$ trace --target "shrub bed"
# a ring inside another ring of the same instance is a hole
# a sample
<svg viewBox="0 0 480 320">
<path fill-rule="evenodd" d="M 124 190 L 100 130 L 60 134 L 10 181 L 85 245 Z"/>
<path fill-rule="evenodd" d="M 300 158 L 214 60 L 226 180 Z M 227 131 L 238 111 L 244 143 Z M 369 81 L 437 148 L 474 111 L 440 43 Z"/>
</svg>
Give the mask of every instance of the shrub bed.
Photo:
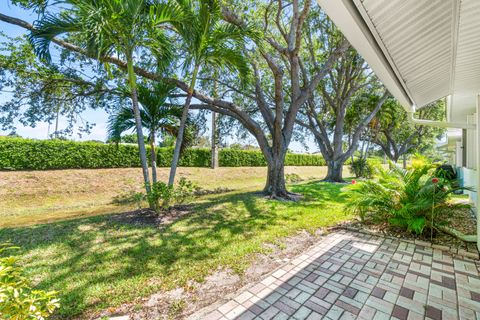
<svg viewBox="0 0 480 320">
<path fill-rule="evenodd" d="M 4 137 L 0 137 L 0 170 L 36 170 L 59 169 L 83 169 L 106 168 L 139 167 L 138 146 L 122 144 L 104 144 L 97 142 L 81 142 L 54 140 L 40 140 Z M 219 164 L 223 167 L 258 166 L 266 166 L 265 158 L 260 151 L 229 149 L 221 149 L 219 153 Z M 179 165 L 186 167 L 210 167 L 210 149 L 186 149 L 181 156 Z M 286 157 L 286 165 L 305 166 L 320 166 L 325 165 L 324 159 L 319 155 L 295 154 L 289 153 Z M 173 156 L 173 148 L 157 148 L 157 166 L 162 167 L 169 167 Z"/>
</svg>

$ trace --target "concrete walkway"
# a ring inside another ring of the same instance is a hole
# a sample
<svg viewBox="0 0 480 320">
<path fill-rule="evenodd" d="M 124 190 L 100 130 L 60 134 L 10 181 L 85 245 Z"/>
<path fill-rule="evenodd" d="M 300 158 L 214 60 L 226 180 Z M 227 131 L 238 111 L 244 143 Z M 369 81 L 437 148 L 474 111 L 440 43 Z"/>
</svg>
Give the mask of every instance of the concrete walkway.
<svg viewBox="0 0 480 320">
<path fill-rule="evenodd" d="M 408 242 L 376 237 L 356 233 L 338 232 L 329 235 L 319 243 L 268 276 L 262 281 L 238 293 L 230 300 L 211 306 L 192 316 L 192 319 L 367 319 L 473 319 L 480 320 L 480 262 L 466 258 L 454 257 L 447 252 Z"/>
</svg>

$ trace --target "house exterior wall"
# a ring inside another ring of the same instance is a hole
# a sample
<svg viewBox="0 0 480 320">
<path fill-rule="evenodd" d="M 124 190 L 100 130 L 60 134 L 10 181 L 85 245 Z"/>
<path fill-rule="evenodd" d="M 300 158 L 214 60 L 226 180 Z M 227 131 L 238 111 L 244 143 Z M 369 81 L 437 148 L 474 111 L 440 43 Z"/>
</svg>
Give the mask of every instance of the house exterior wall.
<svg viewBox="0 0 480 320">
<path fill-rule="evenodd" d="M 476 152 L 477 146 L 477 133 L 475 129 L 467 129 L 466 136 L 466 157 L 467 155 L 466 167 L 469 169 L 476 169 L 477 167 L 477 150 Z M 467 123 L 470 124 L 474 124 L 476 123 L 475 118 L 476 118 L 476 114 L 471 115 L 467 116 Z"/>
<path fill-rule="evenodd" d="M 462 141 L 458 141 L 456 142 L 455 151 L 455 166 L 458 167 L 462 167 L 463 165 L 463 143 Z"/>
<path fill-rule="evenodd" d="M 476 190 L 477 182 L 477 171 L 475 170 L 462 167 L 459 172 L 462 185 L 462 186 L 467 187 L 471 187 L 475 189 L 475 191 L 465 191 L 465 193 L 469 195 L 469 198 L 472 203 L 476 204 L 477 202 L 477 194 Z"/>
<path fill-rule="evenodd" d="M 476 100 L 476 117 L 475 121 L 477 125 L 476 130 L 476 137 L 475 144 L 473 149 L 476 154 L 477 164 L 477 177 L 475 186 L 476 186 L 476 196 L 477 203 L 476 201 L 477 235 L 477 247 L 480 251 L 480 203 L 477 201 L 480 200 L 480 173 L 479 175 L 480 169 L 480 148 L 478 144 L 480 141 L 480 94 L 477 93 Z"/>
</svg>

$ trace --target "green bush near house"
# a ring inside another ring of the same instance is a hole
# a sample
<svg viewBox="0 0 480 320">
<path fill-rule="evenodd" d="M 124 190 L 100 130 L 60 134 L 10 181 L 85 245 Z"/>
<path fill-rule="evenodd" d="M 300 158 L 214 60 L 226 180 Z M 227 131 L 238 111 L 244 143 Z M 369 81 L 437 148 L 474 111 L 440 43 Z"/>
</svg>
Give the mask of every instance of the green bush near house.
<svg viewBox="0 0 480 320">
<path fill-rule="evenodd" d="M 95 142 L 80 142 L 56 140 L 39 140 L 5 137 L 0 137 L 0 170 L 38 170 L 61 169 L 83 169 L 141 167 L 138 155 L 138 149 L 136 145 L 114 144 L 106 144 Z M 226 149 L 219 151 L 219 162 L 221 167 L 236 167 L 247 166 L 251 167 L 266 166 L 264 155 L 259 151 Z M 189 167 L 209 167 L 211 157 L 209 149 L 192 148 L 184 151 L 180 160 L 180 166 Z M 286 165 L 303 166 L 321 166 L 326 164 L 320 155 L 293 154 L 289 153 L 286 157 Z M 173 148 L 157 148 L 157 166 L 162 167 L 169 167 L 173 156 Z"/>
<path fill-rule="evenodd" d="M 373 179 L 359 182 L 348 187 L 351 197 L 345 207 L 360 217 L 362 221 L 399 227 L 418 235 L 427 230 L 437 229 L 437 227 L 445 224 L 449 216 L 456 209 L 470 206 L 466 204 L 449 202 L 451 196 L 455 191 L 469 188 L 462 188 L 450 180 L 435 176 L 436 165 L 431 164 L 423 164 L 404 170 L 394 165 L 388 170 L 379 168 L 377 176 Z"/>
<path fill-rule="evenodd" d="M 380 167 L 381 163 L 380 161 L 374 158 L 364 159 L 366 158 L 359 158 L 350 162 L 350 168 L 351 172 L 355 175 L 356 178 L 369 178 L 367 179 L 373 178 L 374 175 L 376 171 L 376 168 Z"/>
</svg>

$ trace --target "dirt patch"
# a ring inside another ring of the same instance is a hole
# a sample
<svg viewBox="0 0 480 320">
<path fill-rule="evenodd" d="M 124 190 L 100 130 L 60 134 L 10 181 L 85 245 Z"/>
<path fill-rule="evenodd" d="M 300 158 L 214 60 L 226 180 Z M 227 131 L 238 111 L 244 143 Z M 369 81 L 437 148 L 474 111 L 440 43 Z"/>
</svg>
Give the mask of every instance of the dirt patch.
<svg viewBox="0 0 480 320">
<path fill-rule="evenodd" d="M 218 188 L 210 189 L 206 189 L 200 188 L 196 190 L 195 190 L 194 194 L 195 196 L 212 195 L 226 193 L 231 192 L 236 190 L 234 189 L 223 187 L 216 187 Z"/>
<path fill-rule="evenodd" d="M 226 300 L 229 295 L 233 294 L 243 287 L 258 281 L 266 274 L 271 272 L 319 241 L 325 231 L 320 229 L 314 234 L 302 231 L 275 244 L 269 243 L 264 245 L 269 253 L 257 254 L 253 257 L 253 262 L 247 270 L 241 275 L 235 273 L 230 270 L 218 269 L 200 283 L 196 282 L 190 282 L 184 287 L 165 292 L 160 292 L 130 304 L 126 304 L 109 313 L 98 314 L 93 318 L 97 318 L 110 314 L 116 314 L 129 315 L 130 319 L 184 319 L 189 315 L 215 302 Z"/>
<path fill-rule="evenodd" d="M 142 209 L 111 215 L 109 219 L 117 223 L 134 225 L 139 226 L 148 226 L 163 227 L 170 224 L 179 219 L 192 213 L 193 207 L 192 205 L 177 205 L 170 208 L 162 213 L 156 213 L 155 211 L 148 209 Z"/>
</svg>

